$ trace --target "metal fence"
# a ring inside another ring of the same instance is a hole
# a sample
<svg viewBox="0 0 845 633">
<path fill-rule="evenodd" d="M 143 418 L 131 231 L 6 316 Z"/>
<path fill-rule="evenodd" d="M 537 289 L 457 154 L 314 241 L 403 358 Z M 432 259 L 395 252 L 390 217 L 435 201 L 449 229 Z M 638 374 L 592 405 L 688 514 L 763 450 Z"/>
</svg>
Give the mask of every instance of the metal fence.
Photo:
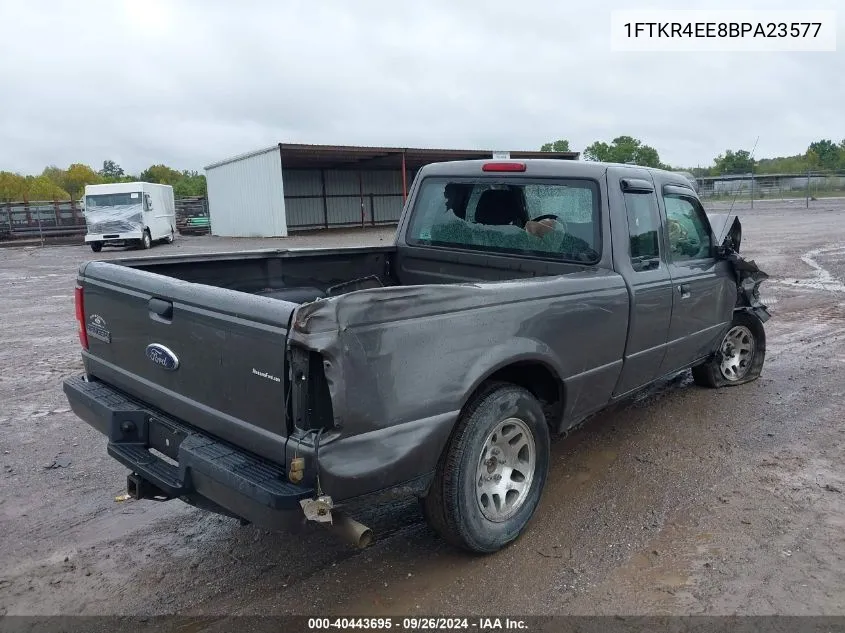
<svg viewBox="0 0 845 633">
<path fill-rule="evenodd" d="M 0 202 L 0 240 L 32 239 L 65 238 L 84 235 L 87 231 L 81 201 L 38 201 Z M 177 230 L 187 226 L 191 218 L 208 218 L 208 207 L 206 197 L 176 199 Z M 203 234 L 209 232 L 207 227 L 194 226 L 189 229 L 190 234 Z"/>
<path fill-rule="evenodd" d="M 210 227 L 208 221 L 209 215 L 207 197 L 193 197 L 191 198 L 182 198 L 176 200 L 176 220 L 177 230 L 180 234 L 189 235 L 201 235 L 210 233 Z"/>
<path fill-rule="evenodd" d="M 330 227 L 377 226 L 397 223 L 403 207 L 403 195 L 391 192 L 394 183 L 378 187 L 365 181 L 363 185 L 356 181 L 356 190 L 339 193 L 340 188 L 322 187 L 315 192 L 301 184 L 289 194 L 286 189 L 285 201 L 288 229 L 292 232 Z M 808 207 L 811 200 L 827 197 L 845 196 L 845 171 L 813 171 L 803 174 L 747 174 L 697 178 L 699 196 L 706 201 L 733 200 L 750 201 L 752 206 L 755 200 L 771 200 L 804 199 Z M 86 227 L 81 201 L 66 201 L 0 202 L 0 240 L 65 238 L 85 235 Z M 204 197 L 176 199 L 177 230 L 184 234 L 208 234 L 208 200 Z"/>
<path fill-rule="evenodd" d="M 0 240 L 31 238 L 62 237 L 85 234 L 85 221 L 81 205 L 78 201 L 59 201 L 43 202 L 12 202 L 0 203 Z"/>
<path fill-rule="evenodd" d="M 845 171 L 811 171 L 803 174 L 748 174 L 698 178 L 699 195 L 702 199 L 719 200 L 737 199 L 746 201 L 767 200 L 805 199 L 808 206 L 810 200 L 826 197 L 845 196 Z"/>
</svg>

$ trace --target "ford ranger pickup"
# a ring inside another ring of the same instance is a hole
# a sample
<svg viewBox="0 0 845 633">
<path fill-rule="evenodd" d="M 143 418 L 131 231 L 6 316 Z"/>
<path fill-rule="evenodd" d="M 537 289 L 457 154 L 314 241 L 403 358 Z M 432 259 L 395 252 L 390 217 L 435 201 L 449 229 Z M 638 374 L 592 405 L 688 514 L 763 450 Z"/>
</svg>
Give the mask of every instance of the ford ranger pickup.
<svg viewBox="0 0 845 633">
<path fill-rule="evenodd" d="M 597 411 L 665 377 L 690 368 L 697 384 L 709 387 L 737 386 L 759 377 L 764 362 L 766 309 L 757 291 L 766 274 L 740 256 L 741 224 L 734 215 L 708 216 L 686 177 L 665 171 L 624 165 L 554 160 L 482 160 L 428 164 L 414 179 L 391 247 L 255 251 L 218 254 L 145 257 L 86 262 L 79 268 L 75 298 L 84 373 L 65 379 L 64 391 L 75 414 L 106 436 L 108 453 L 128 468 L 128 491 L 135 498 L 176 499 L 267 528 L 294 531 L 308 520 L 344 526 L 360 546 L 372 536 L 354 517 L 357 509 L 402 496 L 418 496 L 428 522 L 450 543 L 477 553 L 494 552 L 520 536 L 537 507 L 548 473 L 550 434 L 568 432 Z"/>
</svg>

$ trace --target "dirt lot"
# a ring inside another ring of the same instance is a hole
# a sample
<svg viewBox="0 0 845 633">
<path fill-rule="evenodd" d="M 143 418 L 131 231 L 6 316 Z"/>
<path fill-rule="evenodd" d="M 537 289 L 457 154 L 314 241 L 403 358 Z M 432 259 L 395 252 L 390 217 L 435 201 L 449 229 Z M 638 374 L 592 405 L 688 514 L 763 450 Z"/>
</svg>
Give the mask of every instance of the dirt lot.
<svg viewBox="0 0 845 633">
<path fill-rule="evenodd" d="M 124 487 L 126 471 L 106 455 L 104 439 L 69 413 L 60 380 L 81 369 L 73 315 L 72 290 L 77 264 L 94 256 L 83 246 L 1 249 L 0 256 L 3 322 L 0 339 L 0 614 L 385 614 L 845 614 L 845 318 L 845 199 L 811 203 L 755 203 L 755 210 L 743 210 L 745 252 L 773 276 L 762 288 L 775 317 L 767 323 L 768 355 L 762 379 L 743 387 L 714 391 L 693 387 L 687 373 L 599 416 L 570 437 L 553 445 L 551 474 L 541 507 L 523 538 L 499 554 L 476 559 L 449 549 L 424 525 L 415 503 L 396 506 L 365 518 L 379 534 L 373 547 L 358 553 L 317 527 L 295 540 L 194 510 L 178 502 L 114 502 Z M 286 240 L 234 240 L 186 238 L 150 253 L 389 242 L 391 230 L 304 236 Z"/>
</svg>

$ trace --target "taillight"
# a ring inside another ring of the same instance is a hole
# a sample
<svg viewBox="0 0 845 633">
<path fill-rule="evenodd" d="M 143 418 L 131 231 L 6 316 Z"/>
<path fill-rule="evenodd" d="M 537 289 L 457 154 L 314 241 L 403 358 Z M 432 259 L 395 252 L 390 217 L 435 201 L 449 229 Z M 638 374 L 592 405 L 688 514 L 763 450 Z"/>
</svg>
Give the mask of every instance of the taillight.
<svg viewBox="0 0 845 633">
<path fill-rule="evenodd" d="M 76 319 L 78 327 L 78 332 L 80 344 L 82 345 L 83 349 L 87 350 L 89 346 L 85 324 L 84 297 L 82 287 L 77 286 L 74 291 L 75 309 Z"/>
<path fill-rule="evenodd" d="M 522 172 L 526 171 L 526 164 L 518 162 L 490 162 L 482 165 L 482 171 L 489 172 Z"/>
</svg>

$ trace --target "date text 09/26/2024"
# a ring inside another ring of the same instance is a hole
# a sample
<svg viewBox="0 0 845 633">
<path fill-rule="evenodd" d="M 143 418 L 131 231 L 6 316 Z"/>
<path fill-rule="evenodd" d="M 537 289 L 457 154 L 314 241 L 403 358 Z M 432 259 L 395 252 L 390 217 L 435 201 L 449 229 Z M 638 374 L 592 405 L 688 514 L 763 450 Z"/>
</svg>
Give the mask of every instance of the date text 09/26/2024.
<svg viewBox="0 0 845 633">
<path fill-rule="evenodd" d="M 411 631 L 462 630 L 488 631 L 507 630 L 529 630 L 525 620 L 510 618 L 484 617 L 471 618 L 425 617 L 417 617 L 395 618 L 388 617 L 372 618 L 308 618 L 308 630 L 352 630 L 356 629 L 371 630 L 389 630 L 393 629 Z"/>
</svg>

